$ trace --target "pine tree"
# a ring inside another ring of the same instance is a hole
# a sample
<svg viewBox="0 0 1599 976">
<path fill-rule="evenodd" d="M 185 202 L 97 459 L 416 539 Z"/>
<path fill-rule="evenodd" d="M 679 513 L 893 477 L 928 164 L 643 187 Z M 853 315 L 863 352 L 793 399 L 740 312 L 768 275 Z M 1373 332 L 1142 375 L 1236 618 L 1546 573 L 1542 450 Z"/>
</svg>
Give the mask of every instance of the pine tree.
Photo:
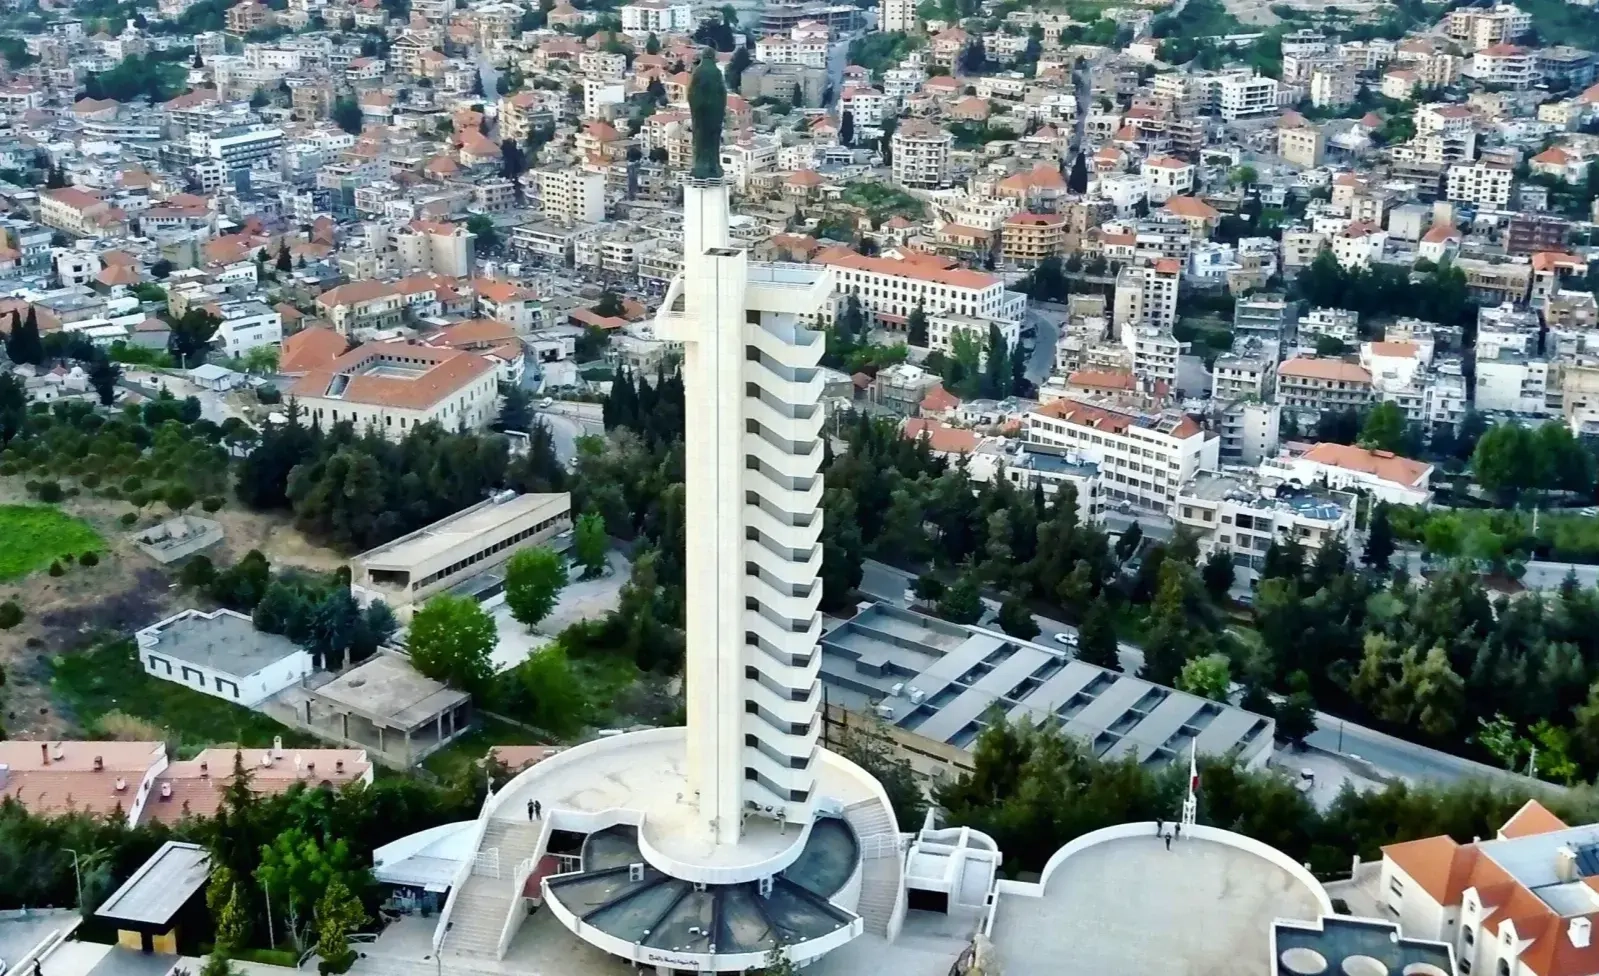
<svg viewBox="0 0 1599 976">
<path fill-rule="evenodd" d="M 1102 594 L 1093 600 L 1079 630 L 1079 642 L 1076 653 L 1077 659 L 1087 663 L 1119 671 L 1121 667 L 1112 611 Z"/>
<path fill-rule="evenodd" d="M 1375 569 L 1387 571 L 1395 547 L 1388 503 L 1378 501 L 1371 512 L 1370 523 L 1370 532 L 1364 552 L 1363 562 Z"/>
<path fill-rule="evenodd" d="M 275 268 L 278 272 L 287 273 L 293 269 L 292 258 L 288 246 L 286 242 L 282 242 L 277 255 Z"/>
<path fill-rule="evenodd" d="M 907 319 L 907 340 L 909 345 L 920 348 L 926 348 L 929 342 L 927 317 L 923 305 L 919 302 Z"/>
<path fill-rule="evenodd" d="M 30 306 L 27 318 L 17 325 L 18 316 L 14 315 L 12 328 L 6 344 L 7 355 L 13 363 L 38 365 L 44 361 L 44 352 L 35 309 Z"/>
<path fill-rule="evenodd" d="M 1079 194 L 1086 193 L 1088 188 L 1088 177 L 1085 153 L 1080 150 L 1077 154 L 1072 165 L 1067 185 L 1070 192 Z"/>
</svg>

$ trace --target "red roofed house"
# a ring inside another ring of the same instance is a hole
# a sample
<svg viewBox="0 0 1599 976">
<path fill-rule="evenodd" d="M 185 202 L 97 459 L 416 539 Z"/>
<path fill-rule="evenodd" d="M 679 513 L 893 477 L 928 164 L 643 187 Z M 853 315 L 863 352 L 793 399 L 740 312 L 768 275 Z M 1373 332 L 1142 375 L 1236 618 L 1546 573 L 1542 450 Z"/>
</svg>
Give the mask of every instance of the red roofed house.
<svg viewBox="0 0 1599 976">
<path fill-rule="evenodd" d="M 947 391 L 941 383 L 932 387 L 923 398 L 920 404 L 920 412 L 923 417 L 939 419 L 945 419 L 959 407 L 962 401 L 955 395 Z"/>
<path fill-rule="evenodd" d="M 1219 221 L 1220 213 L 1202 200 L 1189 196 L 1173 196 L 1167 200 L 1162 208 L 1163 212 L 1178 217 L 1188 225 L 1192 237 L 1196 240 L 1208 239 Z"/>
<path fill-rule="evenodd" d="M 436 422 L 447 430 L 482 428 L 498 415 L 497 368 L 490 359 L 458 350 L 397 342 L 370 342 L 355 348 L 322 368 L 311 369 L 289 389 L 309 418 L 325 426 L 352 420 L 358 430 L 371 427 L 391 439 L 399 440 L 421 423 Z"/>
<path fill-rule="evenodd" d="M 1277 378 L 1278 400 L 1284 407 L 1308 414 L 1329 410 L 1358 409 L 1371 402 L 1374 386 L 1370 373 L 1358 365 L 1339 359 L 1312 357 L 1294 357 L 1279 365 Z"/>
<path fill-rule="evenodd" d="M 1195 181 L 1195 167 L 1191 162 L 1167 155 L 1153 155 L 1142 164 L 1141 174 L 1150 180 L 1149 200 L 1153 203 L 1163 203 L 1173 197 L 1192 193 Z"/>
<path fill-rule="evenodd" d="M 119 208 L 112 206 L 97 194 L 74 187 L 44 190 L 40 195 L 40 223 L 79 236 L 101 238 L 126 236 L 127 231 L 126 214 Z"/>
<path fill-rule="evenodd" d="M 971 430 L 953 427 L 933 420 L 922 418 L 909 418 L 902 422 L 902 433 L 908 439 L 926 438 L 933 454 L 947 458 L 955 458 L 970 454 L 975 451 L 980 441 L 979 436 Z"/>
<path fill-rule="evenodd" d="M 946 350 L 954 316 L 973 322 L 986 319 L 999 326 L 1008 343 L 1016 343 L 1026 300 L 1024 295 L 1006 290 L 1002 280 L 996 275 L 954 267 L 954 260 L 921 253 L 898 257 L 866 257 L 847 247 L 833 247 L 818 253 L 815 262 L 832 266 L 841 296 L 856 295 L 862 306 L 882 327 L 903 332 L 909 315 L 920 304 L 929 318 L 929 348 Z M 981 327 L 986 334 L 986 320 Z"/>
<path fill-rule="evenodd" d="M 1581 182 L 1586 176 L 1589 158 L 1573 149 L 1557 146 L 1552 147 L 1532 157 L 1528 162 L 1532 174 L 1551 176 L 1568 183 Z"/>
<path fill-rule="evenodd" d="M 1500 828 L 1497 837 L 1461 844 L 1446 834 L 1385 846 L 1370 896 L 1377 901 L 1377 911 L 1398 921 L 1405 937 L 1445 941 L 1455 948 L 1460 973 L 1526 976 L 1588 976 L 1599 971 L 1599 944 L 1592 931 L 1599 914 L 1599 881 L 1592 859 L 1595 825 L 1568 826 L 1536 800 L 1530 800 Z"/>
<path fill-rule="evenodd" d="M 280 354 L 279 373 L 289 376 L 298 376 L 315 369 L 324 369 L 345 352 L 349 344 L 344 336 L 332 329 L 321 327 L 312 327 L 293 334 L 283 340 Z"/>
<path fill-rule="evenodd" d="M 1322 441 L 1301 455 L 1267 459 L 1261 463 L 1261 471 L 1306 486 L 1323 481 L 1333 489 L 1362 489 L 1378 499 L 1400 505 L 1427 505 L 1431 500 L 1430 479 L 1434 467 L 1427 463 L 1398 456 L 1391 452 Z"/>
</svg>

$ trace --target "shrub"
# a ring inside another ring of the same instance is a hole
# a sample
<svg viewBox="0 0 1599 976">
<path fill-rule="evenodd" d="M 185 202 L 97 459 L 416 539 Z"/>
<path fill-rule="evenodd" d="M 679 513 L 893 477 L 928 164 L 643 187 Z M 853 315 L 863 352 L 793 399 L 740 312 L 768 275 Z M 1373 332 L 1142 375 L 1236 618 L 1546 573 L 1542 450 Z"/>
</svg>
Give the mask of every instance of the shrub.
<svg viewBox="0 0 1599 976">
<path fill-rule="evenodd" d="M 224 504 L 224 500 L 221 496 L 212 495 L 206 497 L 202 503 L 203 510 L 208 513 L 213 513 L 219 510 Z"/>
<path fill-rule="evenodd" d="M 91 471 L 83 474 L 80 480 L 83 486 L 90 489 L 94 489 L 100 486 L 102 479 L 98 472 Z"/>
<path fill-rule="evenodd" d="M 37 494 L 40 484 L 41 483 L 36 480 L 31 479 L 25 482 L 24 487 L 27 492 L 31 494 Z"/>
<path fill-rule="evenodd" d="M 57 503 L 63 499 L 64 493 L 59 484 L 53 481 L 39 482 L 37 494 L 40 500 L 47 503 Z"/>
<path fill-rule="evenodd" d="M 77 485 L 67 487 L 64 492 L 66 497 L 77 497 L 81 494 L 81 490 Z"/>
<path fill-rule="evenodd" d="M 65 466 L 65 473 L 74 477 L 80 476 L 84 471 L 82 462 L 78 461 L 72 461 Z"/>
<path fill-rule="evenodd" d="M 217 574 L 213 562 L 205 555 L 196 555 L 184 564 L 179 576 L 180 583 L 188 587 L 206 587 L 215 579 Z"/>
<path fill-rule="evenodd" d="M 16 463 L 10 461 L 0 462 L 0 475 L 7 476 L 12 476 L 16 474 L 18 470 Z"/>
<path fill-rule="evenodd" d="M 87 551 L 78 558 L 79 565 L 86 567 L 93 567 L 99 564 L 99 558 L 96 552 L 92 551 Z"/>
<path fill-rule="evenodd" d="M 131 494 L 140 490 L 143 486 L 142 480 L 139 476 L 131 475 L 124 479 L 121 487 L 123 491 Z"/>
<path fill-rule="evenodd" d="M 124 512 L 119 518 L 121 524 L 128 527 L 132 527 L 137 522 L 137 514 L 134 512 Z"/>
<path fill-rule="evenodd" d="M 151 500 L 150 492 L 141 490 L 131 493 L 128 497 L 129 502 L 137 508 L 141 509 L 147 506 Z"/>
<path fill-rule="evenodd" d="M 116 485 L 111 485 L 104 488 L 100 493 L 102 497 L 111 500 L 117 500 L 122 497 L 122 493 Z"/>
<path fill-rule="evenodd" d="M 8 630 L 14 628 L 22 622 L 25 615 L 19 604 L 14 600 L 7 600 L 0 604 L 0 629 Z"/>
<path fill-rule="evenodd" d="M 259 402 L 263 404 L 278 404 L 282 402 L 282 395 L 278 388 L 272 385 L 264 385 L 256 389 L 256 395 Z"/>
<path fill-rule="evenodd" d="M 51 577 L 59 577 L 64 575 L 66 570 L 60 561 L 56 560 L 51 563 L 48 572 Z"/>
</svg>

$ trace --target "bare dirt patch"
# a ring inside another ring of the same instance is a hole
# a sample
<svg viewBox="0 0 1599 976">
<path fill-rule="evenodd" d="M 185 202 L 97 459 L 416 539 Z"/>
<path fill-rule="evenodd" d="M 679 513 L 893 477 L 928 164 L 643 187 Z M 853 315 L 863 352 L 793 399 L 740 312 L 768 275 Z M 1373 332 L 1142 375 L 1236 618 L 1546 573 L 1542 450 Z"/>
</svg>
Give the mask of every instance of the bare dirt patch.
<svg viewBox="0 0 1599 976">
<path fill-rule="evenodd" d="M 109 634 L 126 635 L 184 607 L 205 605 L 204 599 L 173 587 L 175 568 L 162 567 L 136 549 L 119 517 L 133 509 L 130 504 L 81 494 L 64 500 L 61 510 L 88 521 L 107 541 L 97 566 L 69 565 L 64 576 L 54 577 L 43 571 L 0 585 L 0 600 L 15 599 L 27 614 L 22 624 L 9 631 L 0 631 L 0 663 L 6 678 L 0 697 L 5 712 L 1 725 L 12 738 L 55 738 L 79 733 L 72 719 L 59 711 L 49 688 L 52 656 L 73 653 Z M 252 548 L 261 550 L 275 566 L 292 566 L 327 572 L 345 562 L 336 552 L 309 543 L 285 514 L 247 512 L 230 505 L 206 516 L 223 524 L 225 540 L 204 553 L 221 567 L 230 564 Z M 33 502 L 19 478 L 0 478 L 0 504 Z M 145 528 L 172 515 L 158 504 L 142 511 L 136 527 Z"/>
</svg>

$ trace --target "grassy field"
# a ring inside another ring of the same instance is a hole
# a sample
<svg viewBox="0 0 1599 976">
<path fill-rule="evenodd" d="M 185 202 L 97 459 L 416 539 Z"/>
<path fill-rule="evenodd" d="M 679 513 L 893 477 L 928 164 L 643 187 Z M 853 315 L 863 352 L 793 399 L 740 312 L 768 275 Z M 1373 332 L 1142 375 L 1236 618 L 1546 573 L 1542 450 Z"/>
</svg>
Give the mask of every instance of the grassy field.
<svg viewBox="0 0 1599 976">
<path fill-rule="evenodd" d="M 321 745 L 315 738 L 287 727 L 262 714 L 147 674 L 138 664 L 133 640 L 120 640 L 72 654 L 57 656 L 51 662 L 51 689 L 63 709 L 74 717 L 86 735 L 125 739 L 154 736 L 174 745 L 180 756 L 190 756 L 206 747 L 221 744 L 261 747 L 270 746 L 277 735 L 288 745 L 311 746 Z"/>
<path fill-rule="evenodd" d="M 536 735 L 521 727 L 480 713 L 477 717 L 479 726 L 423 760 L 422 767 L 447 781 L 465 781 L 472 768 L 485 756 L 491 747 L 501 745 L 520 745 L 535 744 Z"/>
<path fill-rule="evenodd" d="M 54 559 L 69 555 L 75 557 L 89 551 L 101 551 L 105 541 L 88 523 L 68 515 L 54 507 L 41 505 L 0 505 L 0 580 L 13 580 L 49 566 Z"/>
</svg>

